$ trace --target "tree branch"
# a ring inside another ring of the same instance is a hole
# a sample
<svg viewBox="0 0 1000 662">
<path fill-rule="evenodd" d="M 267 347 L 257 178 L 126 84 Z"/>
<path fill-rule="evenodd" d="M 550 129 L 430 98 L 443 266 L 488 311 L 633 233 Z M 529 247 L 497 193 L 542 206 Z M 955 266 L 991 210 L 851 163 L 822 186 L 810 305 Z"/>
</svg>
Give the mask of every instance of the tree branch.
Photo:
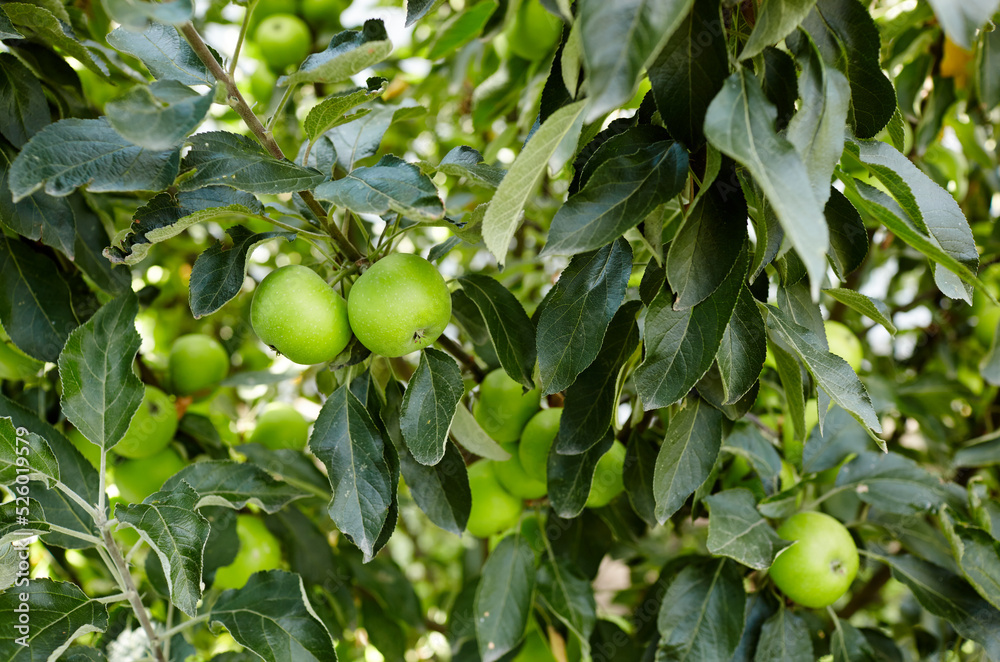
<svg viewBox="0 0 1000 662">
<path fill-rule="evenodd" d="M 443 349 L 461 362 L 464 366 L 470 370 L 477 382 L 481 382 L 485 376 L 485 372 L 479 365 L 472 356 L 463 350 L 460 346 L 445 335 L 443 334 L 438 338 L 437 342 Z"/>
<path fill-rule="evenodd" d="M 272 135 L 261 122 L 242 96 L 233 79 L 216 59 L 192 23 L 186 22 L 177 28 L 216 80 L 224 85 L 230 106 L 238 113 L 253 134 L 273 157 L 281 159 L 286 157 Z M 303 201 L 324 225 L 325 229 L 341 253 L 350 261 L 357 262 L 365 259 L 363 255 L 328 217 L 327 213 L 315 198 L 310 191 L 302 191 L 298 193 Z"/>
<path fill-rule="evenodd" d="M 142 602 L 127 564 L 122 555 L 119 547 L 112 537 L 106 522 L 100 521 L 100 526 L 103 540 L 111 559 L 118 570 L 122 581 L 122 590 L 127 597 L 148 638 L 151 651 L 158 662 L 166 662 L 159 642 L 159 638 L 153 627 L 145 608 Z M 100 517 L 103 521 L 103 512 Z"/>
</svg>

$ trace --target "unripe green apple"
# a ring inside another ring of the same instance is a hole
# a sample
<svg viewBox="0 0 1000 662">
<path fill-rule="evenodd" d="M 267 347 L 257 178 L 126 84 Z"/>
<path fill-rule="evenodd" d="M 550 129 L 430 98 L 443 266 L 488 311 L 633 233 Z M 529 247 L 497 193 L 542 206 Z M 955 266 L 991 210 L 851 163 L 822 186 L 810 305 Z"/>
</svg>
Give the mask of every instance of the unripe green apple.
<svg viewBox="0 0 1000 662">
<path fill-rule="evenodd" d="M 122 498 L 131 503 L 139 503 L 152 494 L 160 490 L 164 482 L 178 472 L 187 464 L 176 451 L 168 447 L 153 455 L 144 458 L 127 460 L 115 466 L 113 470 L 114 481 Z"/>
<path fill-rule="evenodd" d="M 277 78 L 268 66 L 258 65 L 250 77 L 250 91 L 255 100 L 264 106 L 269 102 L 273 94 L 277 80 Z"/>
<path fill-rule="evenodd" d="M 511 458 L 505 461 L 496 461 L 494 465 L 494 472 L 501 486 L 510 494 L 521 499 L 537 499 L 543 497 L 547 492 L 547 487 L 545 481 L 534 478 L 527 474 L 519 458 L 518 448 L 519 444 L 515 443 L 502 444 L 504 450 L 511 454 Z"/>
<path fill-rule="evenodd" d="M 375 354 L 387 357 L 399 357 L 429 346 L 441 335 L 451 318 L 451 296 L 444 278 L 431 263 L 416 254 L 393 253 L 372 265 L 353 285 L 348 296 L 348 308 L 351 327 L 360 342 Z"/>
<path fill-rule="evenodd" d="M 120 442 L 113 447 L 114 452 L 122 457 L 135 459 L 148 457 L 160 452 L 171 442 L 178 427 L 177 409 L 168 395 L 155 387 L 147 385 L 139 408 L 133 417 L 127 430 Z"/>
<path fill-rule="evenodd" d="M 498 481 L 494 472 L 492 460 L 479 460 L 468 467 L 469 482 L 472 500 L 467 529 L 475 537 L 486 538 L 516 525 L 523 509 L 522 501 L 505 491 Z"/>
<path fill-rule="evenodd" d="M 172 388 L 178 395 L 205 395 L 227 376 L 230 365 L 230 358 L 223 346 L 214 338 L 201 334 L 189 334 L 177 338 L 172 345 L 168 361 L 168 367 Z"/>
<path fill-rule="evenodd" d="M 350 340 L 351 332 L 345 301 L 321 277 L 309 268 L 299 265 L 288 265 L 272 271 L 257 286 L 251 306 L 251 322 L 254 330 L 262 341 L 294 362 L 306 365 L 330 362 L 345 348 Z"/>
<path fill-rule="evenodd" d="M 856 575 L 860 563 L 855 543 L 847 529 L 836 519 L 820 512 L 799 512 L 788 519 L 777 529 L 777 534 L 783 539 L 796 542 L 778 555 L 770 569 L 770 575 L 777 586 L 785 595 L 801 605 L 812 608 L 821 608 L 832 604 L 847 591 Z"/>
<path fill-rule="evenodd" d="M 824 325 L 830 352 L 843 358 L 852 368 L 856 372 L 860 370 L 864 354 L 861 342 L 851 330 L 842 323 L 832 320 L 825 320 Z"/>
<path fill-rule="evenodd" d="M 249 27 L 253 30 L 257 26 L 265 19 L 276 14 L 296 14 L 298 9 L 297 4 L 297 0 L 258 0 L 257 4 L 252 15 Z"/>
<path fill-rule="evenodd" d="M 309 424 L 300 412 L 288 403 L 269 403 L 258 418 L 254 430 L 249 439 L 249 443 L 257 443 L 274 450 L 284 448 L 296 450 L 303 450 L 308 439 Z"/>
<path fill-rule="evenodd" d="M 624 490 L 623 471 L 626 452 L 625 446 L 616 440 L 609 451 L 604 454 L 597 463 L 591 488 L 586 505 L 590 508 L 600 508 L 605 506 L 609 503 Z"/>
<path fill-rule="evenodd" d="M 537 60 L 546 56 L 556 46 L 564 25 L 560 19 L 545 9 L 541 4 L 540 0 L 522 0 L 507 35 L 510 48 L 517 55 L 528 60 Z"/>
<path fill-rule="evenodd" d="M 268 17 L 261 22 L 254 33 L 256 42 L 260 49 L 264 59 L 270 67 L 276 71 L 284 71 L 288 66 L 300 64 L 312 50 L 312 37 L 308 27 L 301 19 L 294 15 L 285 13 L 278 13 Z"/>
<path fill-rule="evenodd" d="M 248 514 L 237 515 L 236 528 L 240 546 L 235 559 L 228 565 L 220 568 L 216 571 L 213 586 L 221 590 L 242 588 L 253 574 L 260 571 L 273 570 L 280 566 L 282 558 L 280 543 L 260 519 Z"/>
<path fill-rule="evenodd" d="M 518 450 L 520 460 L 525 472 L 528 476 L 544 483 L 547 478 L 547 460 L 552 444 L 557 436 L 563 408 L 548 408 L 538 412 L 528 421 L 522 432 Z"/>
<path fill-rule="evenodd" d="M 498 369 L 491 372 L 485 377 L 480 385 L 479 397 L 473 408 L 474 417 L 486 433 L 495 440 L 501 443 L 518 441 L 527 422 L 539 410 L 541 394 L 539 389 L 534 389 L 525 393 L 521 384 L 511 379 L 503 369 Z"/>
<path fill-rule="evenodd" d="M 341 0 L 302 0 L 301 13 L 308 23 L 318 30 L 328 27 L 334 27 L 338 25 L 339 21 L 339 17 L 343 9 Z"/>
</svg>

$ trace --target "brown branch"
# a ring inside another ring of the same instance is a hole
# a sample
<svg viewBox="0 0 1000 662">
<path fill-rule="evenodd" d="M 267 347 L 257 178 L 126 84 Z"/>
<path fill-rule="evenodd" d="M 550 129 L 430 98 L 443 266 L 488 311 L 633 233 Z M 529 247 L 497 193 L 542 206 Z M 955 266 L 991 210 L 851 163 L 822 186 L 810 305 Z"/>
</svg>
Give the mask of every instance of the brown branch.
<svg viewBox="0 0 1000 662">
<path fill-rule="evenodd" d="M 879 595 L 881 590 L 891 577 L 891 571 L 888 565 L 881 565 L 867 583 L 854 593 L 848 604 L 838 612 L 838 617 L 844 620 L 848 619 L 859 610 L 866 606 Z"/>
<path fill-rule="evenodd" d="M 477 382 L 481 382 L 485 376 L 485 372 L 479 365 L 472 356 L 463 350 L 460 346 L 445 335 L 443 333 L 436 341 L 443 349 L 461 362 L 473 375 Z"/>
<path fill-rule="evenodd" d="M 187 21 L 177 29 L 186 40 L 217 81 L 224 85 L 230 106 L 238 113 L 253 134 L 274 158 L 285 159 L 284 154 L 272 135 L 261 122 L 242 96 L 233 79 L 216 59 L 192 23 Z M 303 201 L 324 225 L 325 229 L 340 251 L 349 261 L 356 262 L 363 261 L 365 257 L 328 217 L 326 212 L 309 190 L 298 192 Z"/>
</svg>

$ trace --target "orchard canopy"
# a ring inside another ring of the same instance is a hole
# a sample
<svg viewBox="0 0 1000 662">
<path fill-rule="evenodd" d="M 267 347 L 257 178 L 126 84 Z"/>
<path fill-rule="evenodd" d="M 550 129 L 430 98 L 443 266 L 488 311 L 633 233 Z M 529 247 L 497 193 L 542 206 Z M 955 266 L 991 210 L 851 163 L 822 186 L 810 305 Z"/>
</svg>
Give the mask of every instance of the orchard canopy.
<svg viewBox="0 0 1000 662">
<path fill-rule="evenodd" d="M 673 662 L 1000 662 L 1000 168 L 1000 0 L 1 0 L 0 21 L 0 661 L 115 662 Z"/>
</svg>

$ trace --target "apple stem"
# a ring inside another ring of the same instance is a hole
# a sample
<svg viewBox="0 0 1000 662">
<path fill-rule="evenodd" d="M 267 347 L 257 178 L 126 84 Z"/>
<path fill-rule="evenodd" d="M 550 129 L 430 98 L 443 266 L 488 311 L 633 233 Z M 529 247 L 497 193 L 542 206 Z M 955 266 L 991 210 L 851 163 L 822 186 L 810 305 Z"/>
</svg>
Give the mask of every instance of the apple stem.
<svg viewBox="0 0 1000 662">
<path fill-rule="evenodd" d="M 237 42 L 232 60 L 230 64 L 229 73 L 230 78 L 234 77 L 237 66 L 237 64 L 253 12 L 257 4 L 257 0 L 251 0 L 248 4 L 243 20 Z"/>
<path fill-rule="evenodd" d="M 444 350 L 462 363 L 473 375 L 477 382 L 481 382 L 484 378 L 486 374 L 472 356 L 467 353 L 455 342 L 442 333 L 436 341 Z"/>
</svg>

